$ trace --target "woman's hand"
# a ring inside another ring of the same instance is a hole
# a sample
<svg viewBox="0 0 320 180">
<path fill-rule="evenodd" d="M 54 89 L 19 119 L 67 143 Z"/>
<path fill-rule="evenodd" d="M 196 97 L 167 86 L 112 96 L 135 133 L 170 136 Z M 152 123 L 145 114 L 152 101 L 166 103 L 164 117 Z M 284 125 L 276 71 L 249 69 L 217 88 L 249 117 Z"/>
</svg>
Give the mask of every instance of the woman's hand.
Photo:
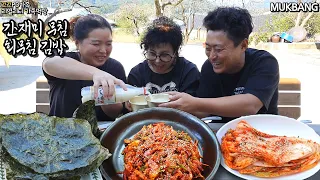
<svg viewBox="0 0 320 180">
<path fill-rule="evenodd" d="M 102 86 L 104 97 L 104 98 L 108 98 L 108 99 L 112 97 L 115 91 L 115 84 L 120 86 L 126 91 L 127 89 L 124 82 L 108 73 L 103 71 L 98 71 L 93 74 L 93 79 L 94 85 L 93 83 L 94 91 L 94 98 L 97 98 L 98 94 L 98 89 L 101 85 Z"/>
</svg>

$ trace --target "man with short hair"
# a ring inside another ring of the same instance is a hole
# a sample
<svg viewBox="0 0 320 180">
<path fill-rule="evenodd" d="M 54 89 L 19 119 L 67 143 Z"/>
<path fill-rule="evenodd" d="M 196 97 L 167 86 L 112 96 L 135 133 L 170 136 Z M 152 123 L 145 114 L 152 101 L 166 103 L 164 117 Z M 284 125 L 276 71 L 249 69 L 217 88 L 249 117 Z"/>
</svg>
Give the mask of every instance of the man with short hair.
<svg viewBox="0 0 320 180">
<path fill-rule="evenodd" d="M 201 118 L 213 115 L 222 116 L 222 122 L 227 122 L 233 119 L 241 116 L 257 114 L 278 114 L 277 104 L 278 98 L 279 70 L 277 59 L 266 51 L 248 48 L 248 39 L 253 28 L 251 14 L 245 9 L 230 7 L 222 7 L 208 13 L 204 20 L 204 25 L 207 29 L 207 35 L 205 45 L 205 52 L 208 58 L 202 66 L 200 84 L 197 93 L 197 98 L 184 93 L 180 93 L 172 92 L 171 102 L 163 104 L 160 106 L 175 108 L 191 113 Z"/>
</svg>

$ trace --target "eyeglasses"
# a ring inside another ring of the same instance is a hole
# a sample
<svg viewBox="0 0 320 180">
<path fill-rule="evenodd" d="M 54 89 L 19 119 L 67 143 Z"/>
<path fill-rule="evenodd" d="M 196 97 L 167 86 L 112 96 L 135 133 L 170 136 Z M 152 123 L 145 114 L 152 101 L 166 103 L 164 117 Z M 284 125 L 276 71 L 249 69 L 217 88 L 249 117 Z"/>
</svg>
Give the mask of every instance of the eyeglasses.
<svg viewBox="0 0 320 180">
<path fill-rule="evenodd" d="M 159 55 L 154 52 L 148 51 L 144 53 L 145 58 L 150 61 L 154 61 L 159 57 L 160 60 L 164 62 L 170 62 L 173 58 L 175 56 L 165 53 L 159 54 Z"/>
</svg>

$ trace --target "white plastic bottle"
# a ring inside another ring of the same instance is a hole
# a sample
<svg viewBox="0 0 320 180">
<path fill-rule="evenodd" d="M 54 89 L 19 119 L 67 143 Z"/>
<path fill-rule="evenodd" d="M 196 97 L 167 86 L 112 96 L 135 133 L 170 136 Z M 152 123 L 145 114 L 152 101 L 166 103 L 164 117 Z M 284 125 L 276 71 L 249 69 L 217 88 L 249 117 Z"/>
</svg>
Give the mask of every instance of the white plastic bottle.
<svg viewBox="0 0 320 180">
<path fill-rule="evenodd" d="M 98 97 L 95 99 L 94 98 L 94 90 L 93 86 L 88 86 L 81 89 L 82 103 L 84 103 L 90 100 L 95 100 L 95 103 L 96 106 L 103 105 L 118 103 L 120 103 L 128 101 L 135 96 L 141 95 L 143 94 L 144 95 L 149 94 L 149 93 L 145 87 L 136 87 L 126 84 L 127 90 L 128 91 L 123 90 L 123 88 L 117 85 L 115 85 L 115 92 L 113 96 L 109 99 L 103 97 L 103 91 L 102 87 L 99 87 L 98 92 Z"/>
</svg>

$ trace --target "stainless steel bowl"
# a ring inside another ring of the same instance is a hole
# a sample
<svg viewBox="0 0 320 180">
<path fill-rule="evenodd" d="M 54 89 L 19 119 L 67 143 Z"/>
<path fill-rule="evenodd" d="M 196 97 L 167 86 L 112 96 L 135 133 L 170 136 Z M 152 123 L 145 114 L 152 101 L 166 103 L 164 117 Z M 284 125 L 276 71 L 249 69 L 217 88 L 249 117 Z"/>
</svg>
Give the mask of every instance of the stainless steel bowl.
<svg viewBox="0 0 320 180">
<path fill-rule="evenodd" d="M 168 125 L 172 126 L 176 130 L 182 130 L 188 133 L 192 139 L 198 141 L 199 150 L 203 157 L 202 162 L 210 166 L 205 168 L 202 174 L 207 180 L 212 180 L 219 167 L 220 163 L 221 154 L 218 140 L 213 132 L 203 121 L 188 113 L 174 109 L 156 107 L 158 108 L 148 108 L 129 113 L 121 117 L 107 128 L 100 139 L 101 143 L 104 147 L 108 148 L 112 155 L 110 158 L 104 161 L 100 168 L 102 174 L 105 179 L 110 179 L 115 180 L 122 179 L 123 175 L 118 173 L 124 171 L 124 162 L 122 152 L 125 147 L 124 139 L 131 138 L 145 125 L 159 122 L 163 122 Z"/>
</svg>

